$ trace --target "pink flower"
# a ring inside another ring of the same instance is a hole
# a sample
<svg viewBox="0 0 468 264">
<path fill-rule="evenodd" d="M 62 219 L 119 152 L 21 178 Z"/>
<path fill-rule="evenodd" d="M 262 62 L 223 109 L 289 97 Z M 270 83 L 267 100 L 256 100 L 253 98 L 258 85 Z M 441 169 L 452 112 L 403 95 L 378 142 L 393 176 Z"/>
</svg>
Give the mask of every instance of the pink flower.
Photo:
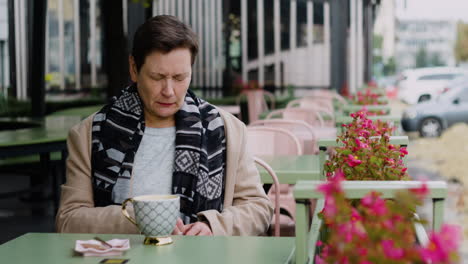
<svg viewBox="0 0 468 264">
<path fill-rule="evenodd" d="M 347 162 L 346 160 L 347 164 L 351 167 L 354 167 L 362 163 L 362 161 L 357 158 L 359 157 L 355 156 L 354 156 L 350 154 L 348 156 Z"/>
<path fill-rule="evenodd" d="M 363 149 L 361 148 L 368 149 L 369 147 L 369 145 L 360 141 L 358 138 L 355 138 L 355 143 L 357 144 L 358 148 L 359 149 Z"/>
<path fill-rule="evenodd" d="M 358 254 L 361 256 L 367 256 L 368 252 L 369 251 L 365 248 L 360 247 L 359 249 L 358 247 Z"/>
<path fill-rule="evenodd" d="M 369 138 L 370 136 L 370 132 L 366 130 L 363 130 L 359 131 L 358 135 L 365 138 Z"/>
<path fill-rule="evenodd" d="M 318 255 L 316 255 L 315 258 L 315 263 L 320 264 L 327 264 L 325 260 L 324 260 Z"/>
<path fill-rule="evenodd" d="M 394 145 L 390 144 L 388 146 L 389 151 L 390 150 L 394 150 L 395 149 Z"/>
<path fill-rule="evenodd" d="M 426 182 L 422 182 L 424 183 L 419 187 L 417 188 L 413 188 L 409 190 L 416 195 L 419 199 L 424 199 L 424 197 L 428 195 L 429 191 L 428 187 Z"/>
<path fill-rule="evenodd" d="M 362 218 L 358 211 L 353 207 L 352 209 L 351 218 L 351 222 L 355 222 L 363 220 L 362 219 Z"/>
<path fill-rule="evenodd" d="M 401 147 L 399 151 L 400 153 L 400 157 L 403 157 L 407 155 L 408 153 L 407 149 L 405 148 L 407 147 L 402 147 L 402 149 Z"/>
<path fill-rule="evenodd" d="M 457 253 L 461 240 L 461 236 L 462 232 L 460 226 L 448 225 L 444 224 L 439 232 L 432 232 L 429 237 L 429 243 L 425 248 L 421 248 L 420 251 L 421 256 L 425 261 L 435 263 L 451 263 L 450 257 L 451 253 Z"/>
<path fill-rule="evenodd" d="M 333 194 L 342 192 L 341 183 L 344 179 L 344 175 L 342 171 L 338 169 L 338 170 L 335 171 L 335 176 L 331 177 L 330 177 L 328 181 L 318 186 L 317 189 L 319 192 L 323 193 L 325 197 L 332 196 Z"/>
<path fill-rule="evenodd" d="M 371 193 L 365 196 L 361 199 L 361 204 L 366 207 L 370 209 L 373 214 L 379 216 L 385 215 L 387 212 L 387 208 L 385 204 L 385 201 L 378 196 L 376 192 L 371 192 Z"/>
<path fill-rule="evenodd" d="M 382 240 L 381 244 L 385 255 L 389 258 L 391 259 L 398 260 L 404 257 L 404 250 L 400 248 L 398 248 L 394 246 L 394 242 L 391 240 Z"/>
</svg>

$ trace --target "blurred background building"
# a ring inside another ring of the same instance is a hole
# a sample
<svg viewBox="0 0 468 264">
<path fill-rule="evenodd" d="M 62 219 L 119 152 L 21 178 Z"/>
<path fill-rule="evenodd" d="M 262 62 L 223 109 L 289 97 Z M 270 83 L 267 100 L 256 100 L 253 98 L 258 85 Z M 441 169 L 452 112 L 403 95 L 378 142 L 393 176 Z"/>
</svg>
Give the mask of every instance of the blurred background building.
<svg viewBox="0 0 468 264">
<path fill-rule="evenodd" d="M 0 0 L 0 93 L 6 94 L 6 89 L 9 85 L 9 67 L 8 44 L 7 45 L 8 38 L 8 17 L 7 0 Z"/>
<path fill-rule="evenodd" d="M 131 39 L 138 25 L 153 15 L 166 14 L 174 15 L 190 25 L 200 37 L 201 48 L 194 70 L 192 87 L 201 89 L 205 95 L 217 97 L 238 93 L 239 87 L 252 80 L 268 90 L 282 90 L 286 86 L 309 89 L 319 87 L 354 90 L 372 78 L 372 31 L 375 9 L 380 0 L 331 1 L 317 0 L 258 0 L 254 1 L 240 0 L 138 0 L 48 0 L 47 4 L 46 24 L 45 73 L 47 97 L 64 93 L 88 93 L 99 89 L 107 91 L 108 96 L 115 94 L 115 87 L 122 86 L 129 80 L 125 68 L 119 69 L 120 73 L 111 77 L 110 72 L 115 72 L 116 65 L 126 64 L 126 57 L 131 47 Z M 2 15 L 0 19 L 0 39 L 4 40 L 2 59 L 5 63 L 4 87 L 11 87 L 10 94 L 21 101 L 31 98 L 31 90 L 28 86 L 28 61 L 35 48 L 30 46 L 30 28 L 33 23 L 31 2 L 26 0 L 0 0 L 0 12 L 12 14 L 8 19 Z M 15 54 L 7 60 L 9 53 Z M 8 40 L 8 31 L 11 35 Z"/>
</svg>

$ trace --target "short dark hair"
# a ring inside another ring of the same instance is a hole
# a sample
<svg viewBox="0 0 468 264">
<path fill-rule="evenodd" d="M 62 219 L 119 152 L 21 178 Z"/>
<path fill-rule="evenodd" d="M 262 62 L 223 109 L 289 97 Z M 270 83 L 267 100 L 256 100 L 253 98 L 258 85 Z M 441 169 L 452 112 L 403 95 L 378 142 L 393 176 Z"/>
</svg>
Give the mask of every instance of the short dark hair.
<svg viewBox="0 0 468 264">
<path fill-rule="evenodd" d="M 151 52 L 156 51 L 167 53 L 177 48 L 188 48 L 191 53 L 191 63 L 194 63 L 198 50 L 198 42 L 197 37 L 190 27 L 179 20 L 175 16 L 165 15 L 160 15 L 151 18 L 139 27 L 136 32 L 133 41 L 132 55 L 136 65 L 137 71 L 139 71 L 144 63 L 146 58 Z"/>
</svg>

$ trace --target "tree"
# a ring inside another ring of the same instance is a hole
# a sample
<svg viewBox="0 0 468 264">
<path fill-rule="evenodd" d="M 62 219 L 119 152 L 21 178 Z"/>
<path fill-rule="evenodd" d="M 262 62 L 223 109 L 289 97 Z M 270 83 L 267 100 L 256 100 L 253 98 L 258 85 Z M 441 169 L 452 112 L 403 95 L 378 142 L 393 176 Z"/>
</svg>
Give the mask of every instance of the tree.
<svg viewBox="0 0 468 264">
<path fill-rule="evenodd" d="M 391 57 L 388 61 L 388 62 L 384 64 L 383 70 L 383 74 L 386 76 L 395 74 L 396 70 L 396 63 L 394 57 Z"/>
<path fill-rule="evenodd" d="M 468 24 L 462 23 L 464 22 L 459 22 L 457 25 L 457 37 L 455 47 L 455 56 L 457 63 L 468 61 Z"/>
<path fill-rule="evenodd" d="M 441 58 L 440 54 L 438 53 L 433 53 L 431 57 L 430 58 L 430 66 L 435 67 L 442 66 L 446 66 L 446 64 Z"/>
<path fill-rule="evenodd" d="M 416 68 L 426 67 L 429 66 L 429 60 L 427 52 L 425 48 L 421 46 L 416 55 L 415 61 L 416 59 Z"/>
</svg>

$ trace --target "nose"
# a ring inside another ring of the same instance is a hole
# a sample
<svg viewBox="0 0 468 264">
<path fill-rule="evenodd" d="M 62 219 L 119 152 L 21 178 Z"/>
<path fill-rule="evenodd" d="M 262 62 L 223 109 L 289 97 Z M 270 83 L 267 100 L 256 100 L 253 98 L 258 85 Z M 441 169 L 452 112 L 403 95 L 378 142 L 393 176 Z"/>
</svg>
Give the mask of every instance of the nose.
<svg viewBox="0 0 468 264">
<path fill-rule="evenodd" d="M 174 84 L 172 79 L 166 79 L 163 85 L 162 94 L 166 97 L 171 97 L 175 94 L 174 91 Z"/>
</svg>

